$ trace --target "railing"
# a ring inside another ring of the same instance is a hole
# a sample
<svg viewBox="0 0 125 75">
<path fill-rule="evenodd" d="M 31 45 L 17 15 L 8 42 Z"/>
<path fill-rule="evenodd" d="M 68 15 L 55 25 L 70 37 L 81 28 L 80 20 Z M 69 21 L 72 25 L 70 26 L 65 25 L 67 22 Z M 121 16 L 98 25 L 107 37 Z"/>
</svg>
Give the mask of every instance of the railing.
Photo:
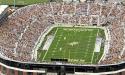
<svg viewBox="0 0 125 75">
<path fill-rule="evenodd" d="M 50 70 L 54 72 L 55 70 L 55 72 L 61 68 L 62 66 L 64 67 L 66 72 L 74 72 L 72 73 L 77 72 L 92 73 L 108 74 L 111 74 L 119 72 L 125 71 L 125 62 L 116 64 L 111 64 L 97 65 L 83 65 L 77 64 L 63 63 L 58 64 L 55 62 L 48 63 L 46 62 L 41 63 L 27 62 L 22 62 L 6 59 L 0 58 L 0 66 L 1 64 L 14 68 L 12 69 L 16 68 L 18 71 L 18 69 L 31 70 L 37 70 L 38 72 L 42 71 L 39 69 L 43 68 L 47 69 L 49 72 Z"/>
</svg>

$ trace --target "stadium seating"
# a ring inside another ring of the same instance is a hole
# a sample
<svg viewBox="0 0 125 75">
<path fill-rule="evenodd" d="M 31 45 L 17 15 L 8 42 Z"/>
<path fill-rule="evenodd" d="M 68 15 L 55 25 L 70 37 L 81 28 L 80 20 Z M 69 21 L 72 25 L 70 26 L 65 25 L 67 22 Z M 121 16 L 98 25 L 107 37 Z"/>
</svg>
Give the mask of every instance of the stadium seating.
<svg viewBox="0 0 125 75">
<path fill-rule="evenodd" d="M 97 24 L 101 25 L 106 23 L 107 22 L 111 23 L 105 28 L 108 28 L 110 32 L 111 39 L 109 40 L 110 42 L 110 47 L 108 51 L 109 51 L 106 55 L 104 59 L 99 63 L 97 64 L 108 64 L 117 63 L 125 60 L 125 54 L 120 55 L 122 54 L 121 53 L 125 44 L 124 43 L 124 34 L 125 36 L 124 29 L 125 29 L 123 25 L 120 23 L 125 21 L 125 9 L 124 11 L 125 6 L 115 4 L 111 3 L 107 3 L 106 5 L 102 5 L 93 3 L 80 3 L 76 4 L 70 3 L 71 4 L 63 3 L 52 3 L 48 4 L 36 4 L 23 7 L 17 10 L 11 15 L 9 17 L 6 23 L 3 24 L 0 28 L 0 35 L 1 33 L 0 40 L 0 53 L 4 56 L 5 56 L 14 60 L 22 61 L 26 61 L 26 62 L 34 60 L 32 59 L 33 49 L 42 31 L 43 33 L 46 28 L 53 26 L 53 24 L 57 23 L 76 24 L 85 24 L 90 25 Z"/>
</svg>

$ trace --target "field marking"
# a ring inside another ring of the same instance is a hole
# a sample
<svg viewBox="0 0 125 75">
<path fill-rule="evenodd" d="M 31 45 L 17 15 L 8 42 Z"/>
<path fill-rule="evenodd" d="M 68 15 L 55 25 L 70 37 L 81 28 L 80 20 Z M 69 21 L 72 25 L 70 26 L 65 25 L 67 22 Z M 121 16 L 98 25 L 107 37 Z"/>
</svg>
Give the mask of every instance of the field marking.
<svg viewBox="0 0 125 75">
<path fill-rule="evenodd" d="M 44 60 L 49 50 L 49 48 L 44 55 L 42 59 L 42 62 Z M 54 35 L 54 39 L 56 34 L 57 34 L 58 29 L 57 27 L 55 34 Z"/>
<path fill-rule="evenodd" d="M 91 65 L 93 63 L 94 53 L 95 55 L 94 49 L 93 52 L 91 60 Z"/>
<path fill-rule="evenodd" d="M 42 54 L 43 53 L 40 53 L 38 58 L 40 58 Z"/>
<path fill-rule="evenodd" d="M 68 48 L 68 53 L 69 51 L 68 56 L 69 57 L 65 57 L 69 60 L 70 60 L 70 50 Z M 68 32 L 66 35 L 66 38 L 69 38 L 70 34 Z M 69 43 L 67 40 L 66 43 Z M 64 30 L 64 29 L 63 28 L 63 30 Z M 67 29 L 67 31 L 68 31 L 68 30 Z"/>
<path fill-rule="evenodd" d="M 68 57 L 70 60 L 70 49 L 69 52 L 69 57 Z"/>
<path fill-rule="evenodd" d="M 85 59 L 88 52 L 90 45 L 89 47 L 90 44 L 88 43 L 92 42 L 90 40 L 92 39 L 90 38 L 94 36 L 92 36 L 92 32 L 91 30 L 90 36 L 87 38 L 89 38 L 87 46 L 85 52 L 85 57 L 84 55 Z"/>
<path fill-rule="evenodd" d="M 59 44 L 59 41 L 62 41 L 60 40 L 63 35 L 63 32 L 61 31 L 60 36 L 58 37 L 58 41 L 56 45 L 56 49 L 58 44 Z M 62 54 L 62 57 L 61 58 L 63 58 L 63 54 Z M 61 50 L 61 51 L 63 51 Z M 62 47 L 61 47 L 62 48 Z M 63 52 L 62 52 L 63 53 Z"/>
<path fill-rule="evenodd" d="M 76 32 L 74 28 L 73 29 L 73 34 L 72 38 L 75 38 L 73 36 L 77 34 L 77 30 Z M 73 58 L 75 57 L 77 57 L 77 55 L 78 54 L 74 53 Z M 73 50 L 76 52 L 77 52 L 77 50 Z M 73 39 L 73 41 L 77 41 L 75 40 Z M 78 49 L 78 48 L 77 47 L 77 49 Z M 75 58 L 75 59 L 76 59 L 77 58 Z"/>
<path fill-rule="evenodd" d="M 85 56 L 83 57 L 86 57 L 88 53 L 88 50 L 90 46 L 90 43 L 92 39 L 91 38 L 96 36 L 92 36 L 92 31 L 89 33 L 91 33 L 90 36 L 87 37 L 89 38 L 86 50 L 83 52 L 85 52 Z M 75 57 L 76 53 L 77 54 L 81 53 L 80 52 L 75 51 L 73 52 Z M 85 61 L 87 59 L 84 59 L 84 63 Z M 75 30 L 74 30 L 74 32 L 77 32 Z M 81 58 L 79 59 L 77 60 L 81 60 Z M 80 32 L 82 32 L 81 30 Z M 91 63 L 90 61 L 89 63 Z M 67 30 L 68 30 L 68 29 L 67 28 Z M 88 32 L 89 32 L 89 31 L 88 30 Z M 77 47 L 78 47 L 78 46 L 77 45 Z M 87 53 L 87 54 L 86 55 L 86 53 Z M 70 56 L 70 55 L 69 54 L 69 56 Z M 70 57 L 69 58 L 70 60 Z M 83 59 L 84 58 L 82 58 L 82 59 Z M 75 33 L 74 33 L 74 34 L 75 34 Z"/>
<path fill-rule="evenodd" d="M 56 42 L 54 50 L 51 51 L 59 51 L 61 50 L 57 50 L 57 47 L 59 44 L 61 36 L 64 36 L 62 35 L 63 33 L 62 31 L 58 36 L 58 40 Z M 54 33 L 57 34 L 57 32 Z M 55 55 L 55 54 L 56 53 L 52 54 Z M 55 34 L 55 36 L 56 36 L 56 35 Z M 60 57 L 60 56 L 59 55 L 59 57 Z M 61 56 L 61 58 L 62 58 L 62 57 Z"/>
<path fill-rule="evenodd" d="M 88 54 L 88 51 L 91 44 L 90 44 L 92 39 L 92 37 L 95 37 L 95 35 L 92 35 L 92 31 L 88 33 L 90 33 L 90 35 L 89 34 L 87 38 L 88 38 L 88 40 L 87 43 L 89 43 L 87 44 L 87 48 L 85 49 L 85 51 L 83 50 L 83 52 L 82 53 L 85 52 L 85 57 L 89 55 L 87 55 Z M 55 50 L 58 51 L 57 49 L 59 49 L 57 47 L 60 41 L 59 40 L 62 38 L 63 35 L 63 32 L 60 33 L 59 36 L 57 36 L 58 38 L 57 42 L 56 41 L 55 47 L 53 51 L 55 51 Z M 66 53 L 68 51 L 64 50 L 64 52 L 63 52 L 59 55 L 60 58 L 60 55 L 62 55 L 61 58 L 67 58 L 67 57 L 65 57 L 66 56 Z M 69 38 L 69 37 L 75 38 L 73 37 L 74 35 L 78 34 L 77 32 L 74 31 L 75 33 L 73 33 L 73 36 L 70 35 L 70 33 L 68 33 L 68 35 L 66 36 L 67 37 Z M 70 59 L 71 58 L 71 55 L 70 55 L 71 54 L 71 51 L 70 50 L 68 50 L 69 52 L 68 52 L 68 59 Z M 74 51 L 75 54 L 74 54 L 73 58 L 77 56 L 76 54 L 78 53 L 79 54 L 80 52 L 77 52 L 77 50 Z M 43 61 L 45 58 L 48 52 L 48 51 L 44 54 Z M 78 62 L 82 62 L 78 60 L 83 60 L 83 58 L 79 58 L 79 59 L 77 59 Z M 90 61 L 89 62 L 86 62 L 84 61 L 84 63 L 92 63 Z M 53 56 L 55 53 L 52 53 Z M 65 43 L 68 42 L 67 40 Z M 55 32 L 55 35 L 57 32 Z M 63 48 L 63 47 L 60 47 L 60 48 Z M 84 58 L 84 60 L 87 60 Z M 82 31 L 80 31 L 81 33 Z M 78 45 L 77 47 L 79 47 Z M 91 51 L 90 53 L 92 53 Z M 75 39 L 75 40 L 77 40 Z M 65 53 L 63 54 L 63 53 Z M 74 39 L 73 39 L 74 40 Z M 92 54 L 91 54 L 92 55 Z M 84 56 L 83 56 L 84 57 Z"/>
<path fill-rule="evenodd" d="M 95 51 L 93 49 L 93 54 L 91 60 L 91 65 L 93 62 Z M 97 37 L 99 33 L 99 28 L 96 35 L 96 37 Z M 95 43 L 96 43 L 96 42 L 95 41 Z M 95 48 L 94 47 L 94 49 L 95 49 Z"/>
<path fill-rule="evenodd" d="M 100 53 L 98 53 L 96 61 L 97 59 L 98 61 Z"/>
<path fill-rule="evenodd" d="M 42 59 L 42 62 L 44 60 L 49 50 L 47 50 Z"/>
</svg>

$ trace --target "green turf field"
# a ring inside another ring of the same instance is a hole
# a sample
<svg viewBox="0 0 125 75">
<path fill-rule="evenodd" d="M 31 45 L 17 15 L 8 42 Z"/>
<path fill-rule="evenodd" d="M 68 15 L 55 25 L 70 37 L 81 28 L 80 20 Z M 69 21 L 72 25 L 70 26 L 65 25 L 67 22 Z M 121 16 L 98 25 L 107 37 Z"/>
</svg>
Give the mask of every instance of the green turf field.
<svg viewBox="0 0 125 75">
<path fill-rule="evenodd" d="M 15 0 L 16 6 L 17 5 L 27 5 L 31 4 L 40 3 L 48 2 L 50 0 Z M 0 0 L 0 4 L 2 4 L 13 5 L 14 1 L 14 0 Z"/>
<path fill-rule="evenodd" d="M 68 27 L 56 27 L 58 28 L 54 28 L 47 36 L 49 35 L 53 35 L 54 37 L 54 39 L 48 50 L 42 50 L 43 45 L 44 47 L 44 42 L 46 41 L 46 37 L 45 40 L 44 39 L 43 43 L 38 51 L 38 61 L 51 61 L 51 58 L 64 59 L 68 59 L 68 62 L 74 63 L 85 64 L 94 64 L 98 62 L 101 57 L 103 53 L 104 44 L 101 45 L 101 47 L 100 52 L 94 52 L 95 44 L 97 35 L 104 39 L 105 35 L 104 36 L 104 31 L 102 29 L 94 28 L 84 28 L 76 27 L 78 28 Z"/>
</svg>

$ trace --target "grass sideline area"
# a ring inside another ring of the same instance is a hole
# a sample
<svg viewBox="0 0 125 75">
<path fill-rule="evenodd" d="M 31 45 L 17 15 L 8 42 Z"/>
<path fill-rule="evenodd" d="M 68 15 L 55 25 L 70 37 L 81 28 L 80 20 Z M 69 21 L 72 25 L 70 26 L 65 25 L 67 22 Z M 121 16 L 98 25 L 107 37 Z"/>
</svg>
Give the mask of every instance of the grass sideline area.
<svg viewBox="0 0 125 75">
<path fill-rule="evenodd" d="M 100 59 L 103 53 L 104 47 L 104 43 L 102 43 L 101 47 L 100 52 L 94 52 L 95 44 L 97 36 L 97 32 L 98 34 L 101 38 L 105 39 L 105 37 L 104 30 L 97 28 L 89 28 L 73 27 L 56 27 L 52 29 L 46 36 L 46 37 L 50 35 L 54 35 L 55 34 L 54 40 L 53 40 L 51 45 L 50 46 L 48 50 L 42 50 L 42 49 L 47 38 L 45 38 L 41 46 L 38 51 L 38 61 L 46 61 L 51 62 L 51 58 L 58 59 L 68 59 L 69 64 L 70 63 L 81 64 L 94 64 L 98 63 L 98 62 Z"/>
<path fill-rule="evenodd" d="M 15 0 L 16 5 L 27 5 L 39 3 L 45 3 L 49 1 L 50 0 Z M 14 1 L 13 3 L 14 0 L 0 0 L 0 4 L 2 5 L 3 4 L 9 5 L 13 5 Z"/>
</svg>

